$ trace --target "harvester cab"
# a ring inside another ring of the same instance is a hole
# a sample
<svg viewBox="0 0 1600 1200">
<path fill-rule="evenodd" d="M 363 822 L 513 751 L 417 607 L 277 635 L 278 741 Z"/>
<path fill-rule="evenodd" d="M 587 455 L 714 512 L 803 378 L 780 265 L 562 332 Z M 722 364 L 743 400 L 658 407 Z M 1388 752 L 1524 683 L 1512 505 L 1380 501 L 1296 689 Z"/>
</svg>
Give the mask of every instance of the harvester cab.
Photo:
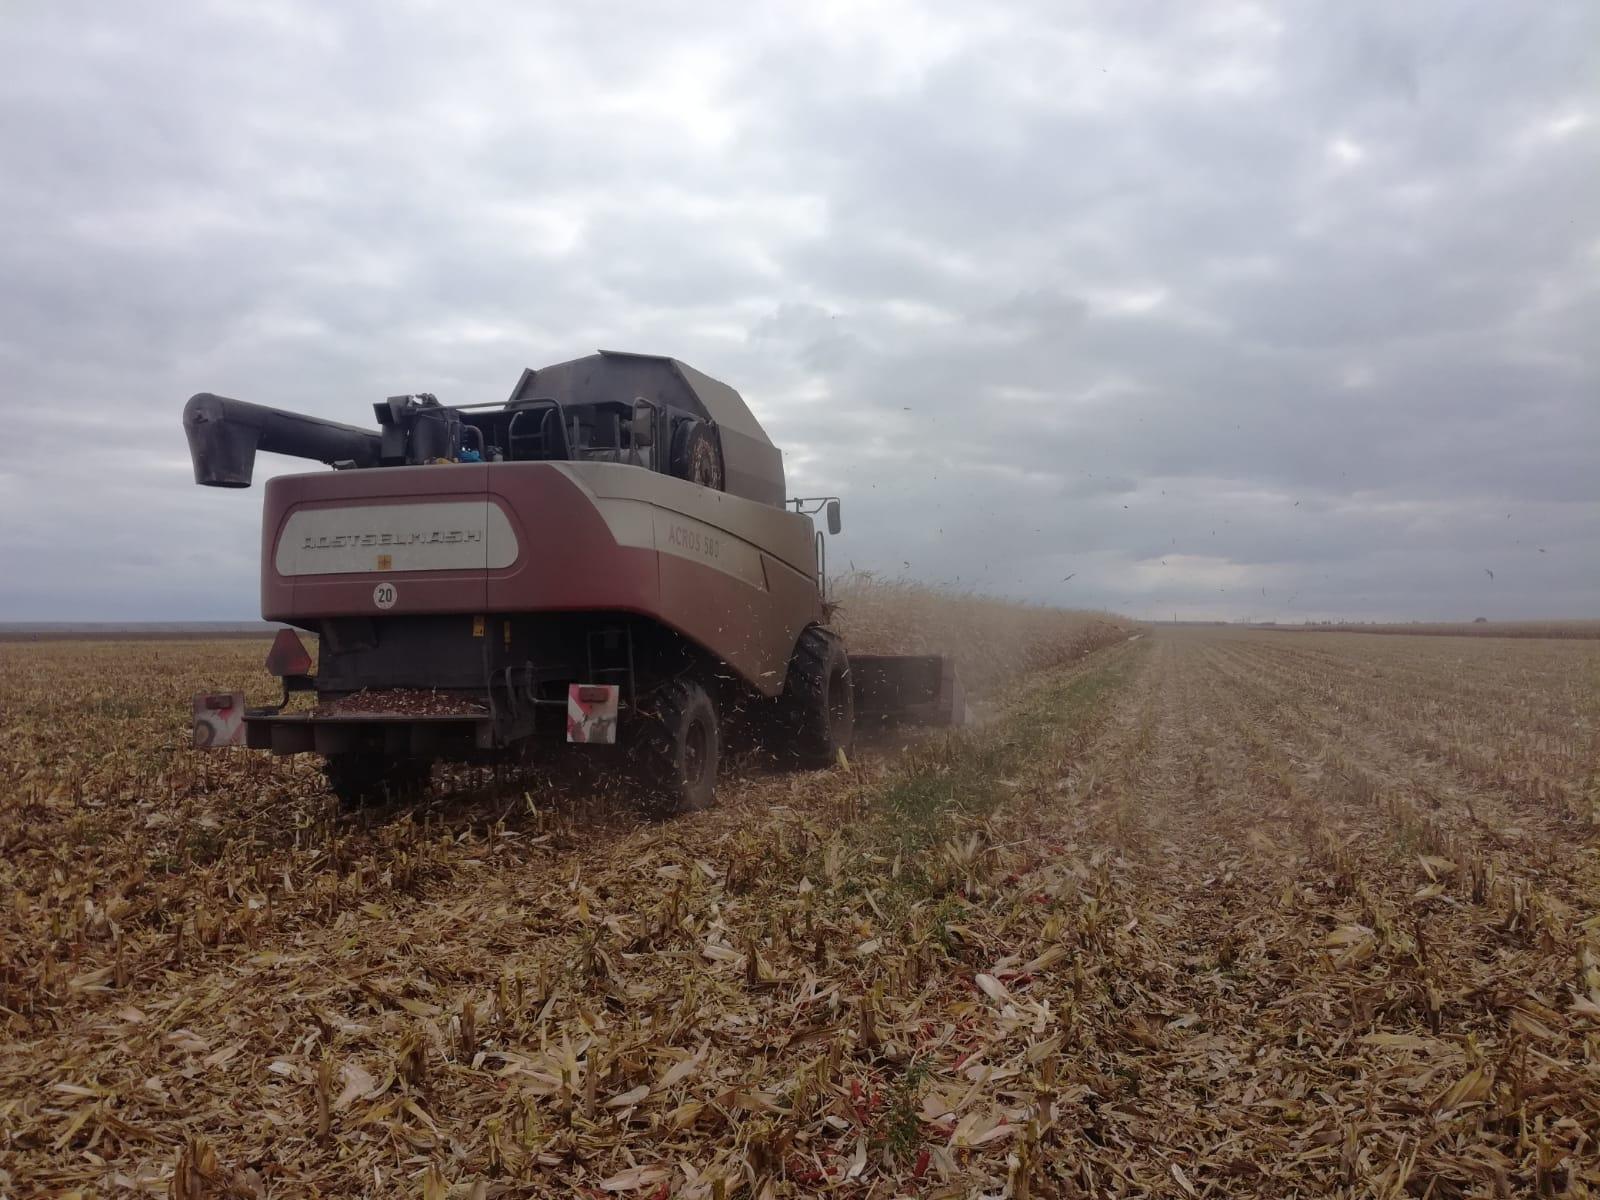
<svg viewBox="0 0 1600 1200">
<path fill-rule="evenodd" d="M 782 457 L 735 389 L 671 358 L 606 351 L 523 373 L 504 402 L 447 405 L 424 392 L 375 403 L 376 431 L 201 393 L 183 413 L 197 483 L 249 487 L 258 450 L 318 460 L 336 469 L 271 479 L 263 503 L 261 615 L 317 637 L 315 661 L 292 631 L 279 635 L 269 666 L 285 683 L 280 703 L 248 710 L 237 692 L 196 697 L 195 744 L 322 754 L 332 789 L 350 805 L 423 786 L 433 761 L 521 757 L 562 744 L 609 745 L 658 808 L 683 809 L 710 804 L 723 746 L 740 729 L 794 763 L 828 765 L 849 750 L 858 714 L 944 723 L 963 719 L 965 707 L 951 664 L 941 658 L 881 656 L 853 661 L 827 619 L 825 540 L 811 517 L 840 532 L 838 498 L 786 499 Z M 313 692 L 314 706 L 294 707 L 291 692 Z"/>
</svg>

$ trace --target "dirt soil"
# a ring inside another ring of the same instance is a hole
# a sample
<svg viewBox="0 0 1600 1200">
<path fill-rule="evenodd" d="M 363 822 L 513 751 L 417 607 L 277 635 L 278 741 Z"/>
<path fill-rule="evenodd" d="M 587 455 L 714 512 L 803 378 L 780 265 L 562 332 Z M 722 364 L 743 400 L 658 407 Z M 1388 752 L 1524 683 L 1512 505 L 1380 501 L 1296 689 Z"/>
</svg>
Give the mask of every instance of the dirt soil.
<svg viewBox="0 0 1600 1200">
<path fill-rule="evenodd" d="M 604 796 L 558 805 L 537 789 L 491 789 L 336 821 L 306 764 L 149 750 L 79 751 L 48 731 L 51 714 L 122 704 L 109 657 L 71 699 L 45 696 L 52 647 L 14 647 L 5 663 L 4 964 L 0 971 L 0 1194 L 496 1196 L 1592 1196 L 1600 1186 L 1600 644 L 1192 630 L 1158 631 L 1032 675 L 983 728 L 871 752 L 847 769 L 731 781 L 718 811 L 652 824 Z"/>
</svg>

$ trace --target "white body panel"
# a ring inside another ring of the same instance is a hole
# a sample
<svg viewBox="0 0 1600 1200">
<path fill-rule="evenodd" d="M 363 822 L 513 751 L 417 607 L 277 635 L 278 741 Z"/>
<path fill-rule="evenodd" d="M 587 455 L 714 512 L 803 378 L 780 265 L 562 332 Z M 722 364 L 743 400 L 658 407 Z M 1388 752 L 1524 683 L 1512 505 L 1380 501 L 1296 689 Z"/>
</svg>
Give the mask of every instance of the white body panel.
<svg viewBox="0 0 1600 1200">
<path fill-rule="evenodd" d="M 488 500 L 453 500 L 449 501 L 354 506 L 350 505 L 298 509 L 289 516 L 278 539 L 274 563 L 279 574 L 286 577 L 371 572 L 400 572 L 499 569 L 512 565 L 519 552 L 515 535 L 502 509 Z"/>
</svg>

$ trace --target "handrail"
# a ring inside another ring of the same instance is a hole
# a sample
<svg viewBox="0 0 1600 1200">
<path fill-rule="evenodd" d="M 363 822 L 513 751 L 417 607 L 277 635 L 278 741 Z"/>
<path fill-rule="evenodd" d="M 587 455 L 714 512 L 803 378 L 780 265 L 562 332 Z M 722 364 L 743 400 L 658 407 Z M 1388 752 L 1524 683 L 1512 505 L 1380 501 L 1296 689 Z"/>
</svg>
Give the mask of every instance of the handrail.
<svg viewBox="0 0 1600 1200">
<path fill-rule="evenodd" d="M 570 460 L 572 456 L 564 409 L 555 399 L 543 398 L 527 402 L 513 413 L 508 429 L 508 448 L 513 459 L 517 457 L 515 451 L 518 423 L 527 417 L 537 413 L 541 422 L 539 433 L 520 435 L 526 440 L 539 439 L 544 450 L 549 451 L 549 432 L 551 414 L 555 417 L 554 425 L 559 432 L 560 460 Z M 546 452 L 546 458 L 556 457 Z"/>
</svg>

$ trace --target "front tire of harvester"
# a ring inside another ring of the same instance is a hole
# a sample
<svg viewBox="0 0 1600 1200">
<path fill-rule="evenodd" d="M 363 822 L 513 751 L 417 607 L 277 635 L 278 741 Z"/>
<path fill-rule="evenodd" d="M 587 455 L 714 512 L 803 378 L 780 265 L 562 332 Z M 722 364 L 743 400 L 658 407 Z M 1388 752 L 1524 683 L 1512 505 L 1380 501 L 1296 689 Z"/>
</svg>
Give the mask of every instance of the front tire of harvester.
<svg viewBox="0 0 1600 1200">
<path fill-rule="evenodd" d="M 324 761 L 324 772 L 329 790 L 336 796 L 342 811 L 353 811 L 373 805 L 415 798 L 425 790 L 431 779 L 431 759 L 396 759 L 366 750 L 328 754 Z"/>
<path fill-rule="evenodd" d="M 848 755 L 853 745 L 854 723 L 854 697 L 848 656 L 839 637 L 814 625 L 801 635 L 788 668 L 784 691 L 780 699 L 780 734 L 785 744 L 779 747 L 802 766 L 825 767 L 836 763 L 841 753 Z"/>
<path fill-rule="evenodd" d="M 697 682 L 679 680 L 660 689 L 649 702 L 652 707 L 641 716 L 636 745 L 640 782 L 645 791 L 648 809 L 662 816 L 708 809 L 715 803 L 715 783 L 721 754 L 721 731 L 716 707 L 704 687 Z"/>
</svg>

